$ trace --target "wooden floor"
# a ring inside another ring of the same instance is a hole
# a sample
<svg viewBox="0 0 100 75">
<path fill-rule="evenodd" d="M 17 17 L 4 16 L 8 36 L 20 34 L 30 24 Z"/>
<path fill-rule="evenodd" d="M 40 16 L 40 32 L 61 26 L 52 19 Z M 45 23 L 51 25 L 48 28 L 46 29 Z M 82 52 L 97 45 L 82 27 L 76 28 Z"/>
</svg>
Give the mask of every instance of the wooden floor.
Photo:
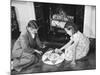
<svg viewBox="0 0 100 75">
<path fill-rule="evenodd" d="M 32 65 L 29 67 L 25 69 L 24 69 L 20 72 L 19 73 L 15 71 L 12 71 L 12 75 L 18 74 L 21 73 L 21 74 L 26 73 L 38 73 L 51 72 L 55 72 L 66 71 L 70 71 L 83 70 L 87 70 L 96 69 L 96 63 L 95 54 L 94 53 L 90 53 L 89 55 L 84 58 L 80 60 L 77 60 L 76 63 L 77 63 L 75 67 L 71 67 L 70 62 L 68 62 L 64 61 L 63 63 L 53 66 L 45 64 L 41 61 L 37 64 L 36 65 Z"/>
<path fill-rule="evenodd" d="M 11 74 L 13 75 L 20 74 L 18 73 L 22 74 L 25 73 L 23 74 L 29 73 L 27 74 L 32 73 L 38 73 L 51 72 L 59 72 L 63 71 L 61 72 L 66 71 L 72 71 L 83 70 L 87 70 L 96 69 L 96 57 L 95 50 L 94 49 L 96 48 L 91 48 L 91 49 L 88 54 L 87 56 L 80 60 L 77 60 L 76 63 L 77 63 L 75 67 L 72 67 L 70 64 L 70 62 L 67 62 L 65 61 L 60 64 L 53 66 L 52 66 L 45 64 L 40 60 L 39 63 L 35 64 L 37 65 L 32 65 L 29 67 L 25 69 L 24 69 L 20 72 L 19 73 L 15 71 L 11 71 Z"/>
</svg>

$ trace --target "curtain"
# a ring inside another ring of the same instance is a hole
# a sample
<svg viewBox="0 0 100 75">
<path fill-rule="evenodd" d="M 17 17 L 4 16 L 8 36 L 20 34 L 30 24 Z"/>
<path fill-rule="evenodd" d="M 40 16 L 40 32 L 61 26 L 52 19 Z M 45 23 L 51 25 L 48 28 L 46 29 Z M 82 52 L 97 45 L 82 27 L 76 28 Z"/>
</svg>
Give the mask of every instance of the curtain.
<svg viewBox="0 0 100 75">
<path fill-rule="evenodd" d="M 84 13 L 85 11 L 84 16 L 84 31 L 83 31 L 86 36 L 90 38 L 96 38 L 96 28 L 95 30 L 96 26 L 96 6 L 85 6 L 85 10 Z"/>
</svg>

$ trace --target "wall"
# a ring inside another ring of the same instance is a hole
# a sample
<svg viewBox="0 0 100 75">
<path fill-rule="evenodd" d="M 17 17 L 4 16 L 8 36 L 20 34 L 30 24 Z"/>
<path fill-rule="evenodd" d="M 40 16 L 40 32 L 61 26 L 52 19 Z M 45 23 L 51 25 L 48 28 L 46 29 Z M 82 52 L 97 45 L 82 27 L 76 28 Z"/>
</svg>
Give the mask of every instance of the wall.
<svg viewBox="0 0 100 75">
<path fill-rule="evenodd" d="M 96 29 L 95 31 L 96 25 L 96 7 L 94 6 L 85 6 L 84 20 L 84 34 L 89 37 L 92 38 L 96 38 Z"/>
<path fill-rule="evenodd" d="M 29 21 L 29 20 L 33 19 L 34 21 L 36 19 L 35 16 L 34 4 L 32 2 L 22 1 L 18 1 L 14 0 L 16 1 L 12 1 L 11 5 L 16 7 L 15 11 L 16 10 L 17 19 L 19 24 L 19 27 L 21 32 L 25 32 L 26 30 L 26 26 Z M 96 35 L 95 30 L 96 21 L 94 20 L 96 20 L 95 15 L 96 17 L 95 12 L 96 14 L 96 10 L 95 6 L 85 6 L 84 19 L 84 26 L 83 33 L 87 36 L 91 38 L 95 38 Z"/>
<path fill-rule="evenodd" d="M 26 27 L 30 19 L 31 20 L 35 20 L 35 14 L 33 2 L 21 1 L 12 1 L 11 5 L 14 6 L 15 6 L 16 13 L 18 22 L 19 23 L 19 27 L 21 32 L 25 32 L 26 31 Z"/>
</svg>

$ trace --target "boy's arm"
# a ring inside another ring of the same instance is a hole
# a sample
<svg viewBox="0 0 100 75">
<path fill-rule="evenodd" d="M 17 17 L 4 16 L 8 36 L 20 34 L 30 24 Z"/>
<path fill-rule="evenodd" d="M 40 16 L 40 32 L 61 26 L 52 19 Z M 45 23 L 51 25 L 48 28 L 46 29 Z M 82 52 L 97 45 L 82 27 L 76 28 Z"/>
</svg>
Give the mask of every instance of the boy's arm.
<svg viewBox="0 0 100 75">
<path fill-rule="evenodd" d="M 30 48 L 29 46 L 29 42 L 26 36 L 27 35 L 21 35 L 23 36 L 19 39 L 21 40 L 20 43 L 21 41 L 21 46 L 25 53 L 26 52 L 32 54 L 36 52 L 37 53 L 41 54 L 42 52 L 37 50 L 33 48 Z M 41 44 L 40 40 L 36 39 L 37 45 L 40 46 L 41 46 Z"/>
<path fill-rule="evenodd" d="M 17 39 L 14 45 L 12 52 L 12 56 L 18 58 L 16 57 L 20 57 L 24 50 L 24 48 L 25 50 L 27 46 L 26 45 L 25 40 L 22 34 L 21 33 L 18 39 Z"/>
<path fill-rule="evenodd" d="M 36 37 L 36 42 L 39 48 L 43 48 L 43 45 L 38 36 L 37 34 Z"/>
<path fill-rule="evenodd" d="M 34 49 L 29 47 L 29 42 L 27 37 L 25 33 L 24 36 L 23 34 L 20 38 L 20 45 L 23 51 L 29 53 L 33 54 L 35 51 Z"/>
</svg>

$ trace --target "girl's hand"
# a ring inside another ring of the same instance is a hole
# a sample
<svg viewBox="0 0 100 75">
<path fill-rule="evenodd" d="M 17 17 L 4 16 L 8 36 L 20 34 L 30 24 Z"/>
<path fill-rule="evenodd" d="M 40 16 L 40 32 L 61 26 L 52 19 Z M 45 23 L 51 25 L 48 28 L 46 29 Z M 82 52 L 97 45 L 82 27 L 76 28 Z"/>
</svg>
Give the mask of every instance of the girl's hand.
<svg viewBox="0 0 100 75">
<path fill-rule="evenodd" d="M 74 61 L 71 62 L 71 67 L 75 67 L 76 66 L 76 62 Z"/>
<path fill-rule="evenodd" d="M 56 48 L 55 51 L 57 53 L 62 53 L 62 51 L 61 50 Z"/>
<path fill-rule="evenodd" d="M 58 53 L 58 49 L 56 47 L 55 52 Z"/>
</svg>

